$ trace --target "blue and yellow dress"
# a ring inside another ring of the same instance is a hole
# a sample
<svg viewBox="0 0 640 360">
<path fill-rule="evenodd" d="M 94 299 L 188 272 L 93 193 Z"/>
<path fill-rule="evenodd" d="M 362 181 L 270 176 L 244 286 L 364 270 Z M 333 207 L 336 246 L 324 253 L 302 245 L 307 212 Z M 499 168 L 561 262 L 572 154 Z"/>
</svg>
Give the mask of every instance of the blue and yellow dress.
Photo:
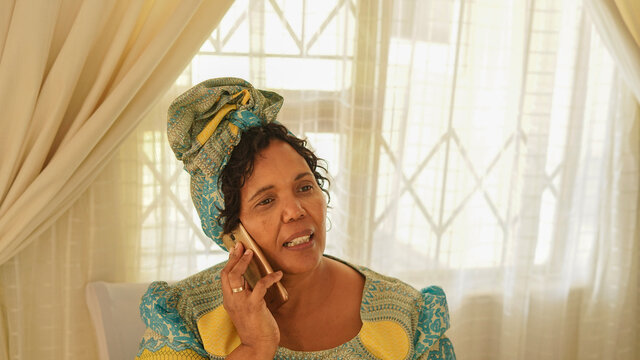
<svg viewBox="0 0 640 360">
<path fill-rule="evenodd" d="M 419 291 L 397 279 L 382 275 L 364 267 L 347 264 L 362 274 L 365 278 L 360 314 L 363 325 L 358 335 L 351 340 L 333 349 L 309 352 L 294 351 L 281 347 L 277 348 L 276 359 L 455 359 L 453 347 L 445 332 L 449 327 L 449 317 L 445 293 L 438 287 L 432 286 Z M 153 282 L 143 297 L 140 307 L 141 316 L 147 327 L 136 359 L 223 359 L 241 343 L 231 320 L 222 305 L 223 297 L 220 282 L 220 272 L 226 263 L 221 263 L 170 286 L 164 282 Z"/>
</svg>

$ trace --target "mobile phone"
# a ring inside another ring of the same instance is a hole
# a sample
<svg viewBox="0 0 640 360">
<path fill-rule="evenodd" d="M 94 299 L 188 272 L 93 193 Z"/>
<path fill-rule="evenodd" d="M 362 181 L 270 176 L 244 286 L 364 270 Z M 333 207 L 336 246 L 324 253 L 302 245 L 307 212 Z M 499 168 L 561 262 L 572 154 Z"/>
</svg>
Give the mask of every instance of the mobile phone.
<svg viewBox="0 0 640 360">
<path fill-rule="evenodd" d="M 249 265 L 244 275 L 245 279 L 253 289 L 258 281 L 266 275 L 274 272 L 272 267 L 268 262 L 264 254 L 255 241 L 251 237 L 241 223 L 238 227 L 230 233 L 223 234 L 222 240 L 227 250 L 232 249 L 238 241 L 242 243 L 245 249 L 251 249 L 253 252 L 253 256 Z M 265 296 L 265 300 L 268 306 L 272 308 L 278 308 L 288 300 L 288 293 L 280 281 L 268 288 Z"/>
</svg>

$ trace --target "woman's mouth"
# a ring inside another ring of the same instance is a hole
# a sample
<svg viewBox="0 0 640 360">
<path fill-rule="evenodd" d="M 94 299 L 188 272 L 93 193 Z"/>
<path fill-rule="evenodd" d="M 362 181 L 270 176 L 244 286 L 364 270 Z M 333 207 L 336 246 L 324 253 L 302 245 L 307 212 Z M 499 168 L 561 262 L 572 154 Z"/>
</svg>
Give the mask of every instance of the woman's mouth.
<svg viewBox="0 0 640 360">
<path fill-rule="evenodd" d="M 283 244 L 284 247 L 293 247 L 310 242 L 311 241 L 313 237 L 313 232 L 309 235 L 301 236 Z"/>
</svg>

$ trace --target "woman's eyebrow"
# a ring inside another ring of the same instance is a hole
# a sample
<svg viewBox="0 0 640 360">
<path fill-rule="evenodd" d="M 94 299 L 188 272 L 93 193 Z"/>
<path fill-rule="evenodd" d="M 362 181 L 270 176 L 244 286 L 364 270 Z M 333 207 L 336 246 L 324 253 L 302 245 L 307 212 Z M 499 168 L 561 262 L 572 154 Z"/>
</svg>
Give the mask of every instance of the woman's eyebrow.
<svg viewBox="0 0 640 360">
<path fill-rule="evenodd" d="M 294 180 L 295 181 L 296 181 L 306 176 L 312 176 L 314 175 L 309 172 L 305 172 L 298 174 Z"/>
<path fill-rule="evenodd" d="M 275 187 L 273 186 L 275 185 L 269 185 L 265 186 L 256 191 L 253 196 L 251 196 L 247 202 L 250 202 L 256 197 L 262 193 Z"/>
</svg>

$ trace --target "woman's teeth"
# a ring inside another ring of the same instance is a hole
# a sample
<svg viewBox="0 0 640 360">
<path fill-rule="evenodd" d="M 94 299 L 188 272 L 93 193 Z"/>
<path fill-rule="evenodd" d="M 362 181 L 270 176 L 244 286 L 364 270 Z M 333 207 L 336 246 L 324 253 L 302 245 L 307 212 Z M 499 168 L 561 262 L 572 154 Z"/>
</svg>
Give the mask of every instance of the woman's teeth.
<svg viewBox="0 0 640 360">
<path fill-rule="evenodd" d="M 284 244 L 285 247 L 291 247 L 302 244 L 308 242 L 309 242 L 311 236 L 309 235 L 305 236 L 299 237 L 291 241 Z"/>
</svg>

